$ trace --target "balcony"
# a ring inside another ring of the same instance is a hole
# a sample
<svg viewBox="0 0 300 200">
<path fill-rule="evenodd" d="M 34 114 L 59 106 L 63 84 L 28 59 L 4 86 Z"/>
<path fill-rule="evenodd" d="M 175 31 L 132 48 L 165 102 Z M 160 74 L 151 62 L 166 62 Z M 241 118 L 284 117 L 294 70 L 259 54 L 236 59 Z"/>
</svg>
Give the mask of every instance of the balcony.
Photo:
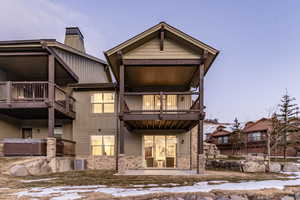
<svg viewBox="0 0 300 200">
<path fill-rule="evenodd" d="M 50 102 L 48 98 L 48 90 L 49 82 L 44 81 L 24 82 L 6 81 L 8 82 L 0 82 L 0 113 L 10 115 L 14 117 L 20 118 L 24 119 L 47 118 L 47 109 L 50 105 Z M 68 95 L 64 90 L 57 85 L 54 86 L 55 98 L 54 105 L 55 111 L 55 115 L 59 118 L 66 118 L 75 119 L 75 107 L 74 109 L 75 100 L 72 96 Z"/>
<path fill-rule="evenodd" d="M 199 94 L 198 92 L 125 92 L 124 95 L 124 112 L 121 116 L 129 128 L 136 130 L 168 130 L 185 131 L 189 130 L 195 126 L 199 121 L 199 120 L 204 118 L 204 113 L 202 113 L 199 104 L 199 99 L 192 100 L 193 96 Z"/>
</svg>

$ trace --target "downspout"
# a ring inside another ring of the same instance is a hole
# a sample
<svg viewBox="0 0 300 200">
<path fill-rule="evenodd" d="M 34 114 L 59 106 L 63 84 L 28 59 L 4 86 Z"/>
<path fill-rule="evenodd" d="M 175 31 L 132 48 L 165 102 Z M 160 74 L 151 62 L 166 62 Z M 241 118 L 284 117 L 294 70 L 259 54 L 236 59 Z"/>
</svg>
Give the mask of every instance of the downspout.
<svg viewBox="0 0 300 200">
<path fill-rule="evenodd" d="M 115 89 L 115 94 L 117 94 L 117 99 L 116 97 L 117 101 L 116 100 L 117 104 L 116 102 L 117 110 L 117 111 L 116 115 L 117 113 L 116 120 L 117 129 L 116 132 L 117 130 L 116 141 L 116 170 L 118 173 L 118 166 L 119 158 L 118 160 L 119 156 L 118 157 L 119 153 L 119 96 L 117 88 L 117 85 Z"/>
</svg>

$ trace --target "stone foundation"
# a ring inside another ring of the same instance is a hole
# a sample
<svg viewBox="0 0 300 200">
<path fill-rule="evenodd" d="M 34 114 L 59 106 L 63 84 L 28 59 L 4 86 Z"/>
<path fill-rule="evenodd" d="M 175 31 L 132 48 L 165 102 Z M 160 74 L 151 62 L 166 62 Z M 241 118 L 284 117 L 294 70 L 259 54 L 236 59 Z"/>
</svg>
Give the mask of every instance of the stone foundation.
<svg viewBox="0 0 300 200">
<path fill-rule="evenodd" d="M 50 162 L 51 159 L 56 157 L 56 138 L 47 138 L 47 158 Z"/>
<path fill-rule="evenodd" d="M 118 173 L 123 174 L 126 170 L 135 169 L 139 169 L 143 168 L 143 158 L 142 156 L 138 156 L 126 155 L 122 154 L 124 155 L 119 155 L 119 160 Z"/>
<path fill-rule="evenodd" d="M 85 158 L 83 158 L 87 160 L 87 168 L 90 169 L 100 169 L 115 170 L 116 168 L 116 157 L 114 156 L 89 156 Z"/>
</svg>

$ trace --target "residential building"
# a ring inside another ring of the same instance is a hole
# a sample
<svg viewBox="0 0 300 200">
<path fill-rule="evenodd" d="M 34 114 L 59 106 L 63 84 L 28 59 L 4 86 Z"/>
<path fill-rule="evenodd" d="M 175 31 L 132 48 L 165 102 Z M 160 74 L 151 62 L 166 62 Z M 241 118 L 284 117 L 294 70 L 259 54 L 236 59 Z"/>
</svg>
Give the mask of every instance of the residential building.
<svg viewBox="0 0 300 200">
<path fill-rule="evenodd" d="M 203 136 L 204 104 L 204 77 L 220 51 L 188 35 L 164 22 L 163 21 L 138 35 L 104 52 L 108 63 L 85 53 L 84 40 L 83 36 L 79 29 L 75 27 L 66 29 L 65 45 L 53 40 L 19 41 L 0 42 L 0 67 L 6 73 L 1 80 L 3 87 L 1 95 L 5 96 L 0 103 L 0 112 L 3 116 L 0 126 L 6 130 L 1 137 L 6 138 L 63 138 L 65 151 L 72 149 L 76 157 L 87 160 L 88 168 L 95 169 L 117 169 L 120 173 L 130 169 L 151 169 L 155 168 L 186 169 L 197 167 L 199 174 L 204 168 Z M 9 141 L 4 141 L 4 156 L 8 152 L 7 148 Z M 16 81 L 23 82 L 15 94 Z M 110 69 L 116 82 L 112 82 Z"/>
</svg>

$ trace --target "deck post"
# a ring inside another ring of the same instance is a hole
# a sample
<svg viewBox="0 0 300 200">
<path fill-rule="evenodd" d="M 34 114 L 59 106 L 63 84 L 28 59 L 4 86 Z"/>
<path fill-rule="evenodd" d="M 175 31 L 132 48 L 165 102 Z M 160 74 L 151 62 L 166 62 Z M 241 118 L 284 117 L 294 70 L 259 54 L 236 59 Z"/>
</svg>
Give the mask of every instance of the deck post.
<svg viewBox="0 0 300 200">
<path fill-rule="evenodd" d="M 48 98 L 49 102 L 48 113 L 48 136 L 49 138 L 53 138 L 54 136 L 55 116 L 54 104 L 55 98 L 55 87 L 54 89 L 55 81 L 55 60 L 53 55 L 49 55 L 48 58 Z"/>
<path fill-rule="evenodd" d="M 6 100 L 8 104 L 11 104 L 12 96 L 12 92 L 11 94 L 12 88 L 12 82 L 11 81 L 7 81 L 6 83 L 7 95 L 6 93 L 7 97 Z"/>
<path fill-rule="evenodd" d="M 198 144 L 197 153 L 197 174 L 199 174 L 204 173 L 205 167 L 204 146 L 203 148 L 203 119 L 201 118 L 198 123 L 197 146 Z M 204 64 L 201 64 L 199 67 L 199 108 L 202 115 L 204 108 L 204 68 Z"/>
</svg>

